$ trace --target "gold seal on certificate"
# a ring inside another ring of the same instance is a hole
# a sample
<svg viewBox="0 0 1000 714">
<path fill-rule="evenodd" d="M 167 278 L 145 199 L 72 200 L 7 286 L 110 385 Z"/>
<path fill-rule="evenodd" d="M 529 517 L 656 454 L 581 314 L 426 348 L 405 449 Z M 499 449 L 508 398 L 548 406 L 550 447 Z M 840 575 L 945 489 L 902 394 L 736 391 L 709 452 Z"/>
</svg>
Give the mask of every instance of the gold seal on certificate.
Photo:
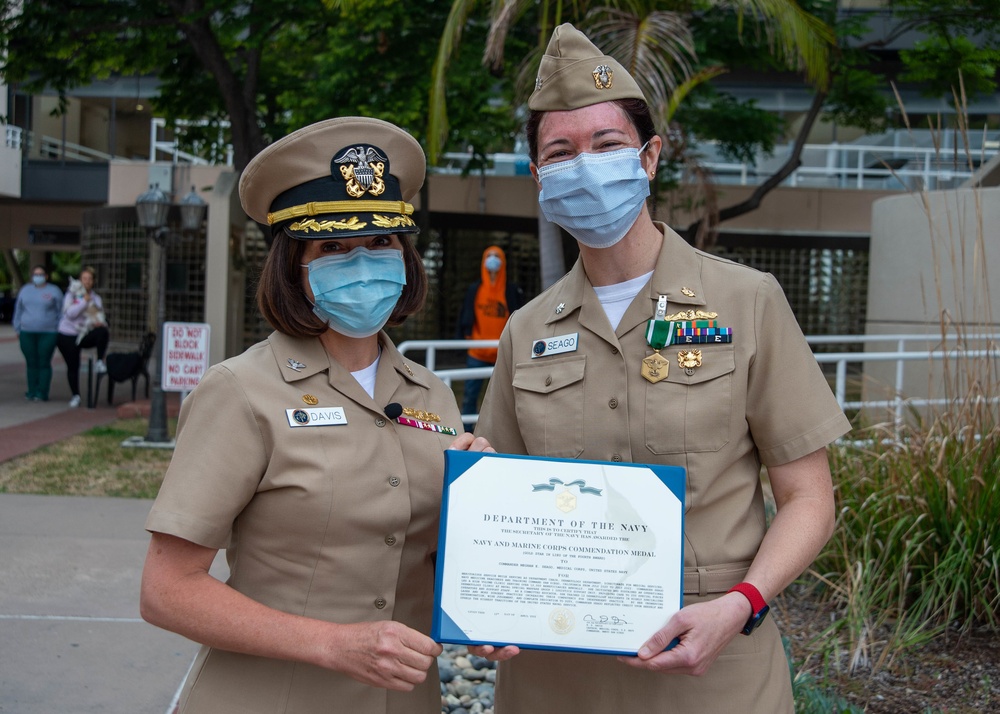
<svg viewBox="0 0 1000 714">
<path fill-rule="evenodd" d="M 552 611 L 549 616 L 549 625 L 554 633 L 561 635 L 565 635 L 572 631 L 575 624 L 575 618 L 572 611 L 561 607 Z"/>
<path fill-rule="evenodd" d="M 439 641 L 466 644 L 514 644 L 520 647 L 631 655 L 681 607 L 683 587 L 683 528 L 685 473 L 678 467 L 531 457 L 448 450 L 446 454 L 445 484 L 436 571 L 435 606 L 432 636 Z"/>
</svg>

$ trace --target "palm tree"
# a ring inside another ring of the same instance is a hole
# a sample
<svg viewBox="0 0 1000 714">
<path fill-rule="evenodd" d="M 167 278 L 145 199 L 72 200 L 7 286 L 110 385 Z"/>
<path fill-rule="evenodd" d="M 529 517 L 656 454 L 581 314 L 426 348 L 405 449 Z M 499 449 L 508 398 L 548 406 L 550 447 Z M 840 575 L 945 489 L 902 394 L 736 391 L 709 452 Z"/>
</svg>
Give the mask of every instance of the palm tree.
<svg viewBox="0 0 1000 714">
<path fill-rule="evenodd" d="M 828 79 L 828 54 L 834 40 L 832 31 L 820 19 L 802 10 L 795 0 L 696 0 L 692 3 L 681 0 L 604 0 L 592 3 L 579 0 L 494 0 L 489 14 L 490 31 L 482 60 L 496 73 L 504 72 L 504 44 L 510 29 L 530 11 L 537 12 L 538 43 L 534 51 L 520 62 L 515 71 L 516 97 L 525 101 L 533 83 L 535 72 L 553 27 L 571 21 L 590 36 L 596 45 L 627 68 L 647 98 L 661 134 L 668 135 L 669 122 L 681 101 L 695 86 L 726 71 L 721 67 L 697 68 L 695 45 L 689 22 L 693 12 L 727 10 L 737 12 L 741 34 L 749 28 L 766 39 L 773 55 L 787 66 L 803 72 L 811 83 L 824 90 Z M 461 40 L 462 30 L 477 7 L 477 0 L 453 0 L 433 69 L 428 112 L 427 149 L 429 164 L 438 162 L 448 130 L 445 90 L 449 60 Z M 540 253 L 542 257 L 543 289 L 564 272 L 561 247 L 547 243 L 559 240 L 559 231 L 540 217 Z M 712 221 L 699 224 L 702 232 Z"/>
</svg>

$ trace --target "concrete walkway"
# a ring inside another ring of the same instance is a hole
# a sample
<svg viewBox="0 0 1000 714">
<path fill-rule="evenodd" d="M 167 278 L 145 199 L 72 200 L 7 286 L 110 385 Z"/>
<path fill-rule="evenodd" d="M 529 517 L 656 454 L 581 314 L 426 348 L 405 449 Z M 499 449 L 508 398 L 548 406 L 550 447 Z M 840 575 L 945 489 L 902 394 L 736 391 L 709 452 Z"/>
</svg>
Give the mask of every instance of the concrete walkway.
<svg viewBox="0 0 1000 714">
<path fill-rule="evenodd" d="M 0 711 L 4 714 L 166 714 L 174 708 L 176 693 L 198 648 L 193 642 L 146 624 L 138 614 L 138 591 L 143 561 L 149 538 L 142 525 L 152 502 L 144 500 L 0 494 Z M 122 404 L 112 408 L 104 401 L 94 409 L 70 408 L 64 365 L 57 352 L 53 361 L 54 373 L 49 402 L 26 402 L 24 361 L 11 326 L 0 324 L 0 463 L 112 420 L 123 414 L 148 414 L 148 402 Z M 212 572 L 225 578 L 225 564 L 220 555 Z M 127 385 L 119 385 L 119 401 L 131 396 Z M 176 395 L 171 395 L 168 412 L 176 412 Z M 85 393 L 85 366 L 80 385 Z"/>
</svg>

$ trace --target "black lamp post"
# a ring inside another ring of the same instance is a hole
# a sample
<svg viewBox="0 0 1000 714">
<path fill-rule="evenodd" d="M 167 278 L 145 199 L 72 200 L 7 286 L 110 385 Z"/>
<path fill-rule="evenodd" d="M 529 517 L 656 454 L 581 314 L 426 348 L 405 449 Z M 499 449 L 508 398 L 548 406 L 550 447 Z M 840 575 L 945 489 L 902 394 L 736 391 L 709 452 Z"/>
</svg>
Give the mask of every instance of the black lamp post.
<svg viewBox="0 0 1000 714">
<path fill-rule="evenodd" d="M 146 230 L 148 238 L 159 247 L 158 273 L 157 319 L 158 351 L 150 408 L 148 431 L 145 441 L 151 444 L 166 444 L 171 441 L 167 421 L 166 404 L 162 388 L 162 355 L 164 339 L 166 280 L 166 247 L 171 234 L 167 226 L 167 220 L 170 203 L 166 195 L 159 188 L 151 186 L 149 190 L 136 199 L 136 209 L 140 226 Z M 183 232 L 190 233 L 199 230 L 206 214 L 207 205 L 192 186 L 191 192 L 180 202 L 181 226 Z"/>
</svg>

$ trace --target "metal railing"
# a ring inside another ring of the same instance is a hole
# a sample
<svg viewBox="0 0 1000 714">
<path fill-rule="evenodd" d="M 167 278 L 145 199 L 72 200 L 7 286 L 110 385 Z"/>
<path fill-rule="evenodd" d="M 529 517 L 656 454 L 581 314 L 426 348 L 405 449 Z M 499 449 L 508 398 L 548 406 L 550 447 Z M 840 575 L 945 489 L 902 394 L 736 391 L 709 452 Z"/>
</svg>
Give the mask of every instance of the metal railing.
<svg viewBox="0 0 1000 714">
<path fill-rule="evenodd" d="M 897 430 L 902 427 L 906 410 L 916 407 L 940 406 L 952 403 L 953 399 L 910 397 L 904 395 L 904 368 L 906 363 L 923 361 L 933 363 L 959 359 L 994 359 L 999 362 L 989 373 L 996 374 L 1000 369 L 1000 333 L 979 333 L 960 335 L 918 334 L 840 335 L 806 336 L 809 345 L 829 344 L 846 345 L 889 343 L 895 345 L 895 351 L 816 353 L 817 363 L 835 365 L 833 390 L 838 403 L 845 410 L 888 409 L 892 411 Z M 470 348 L 497 346 L 497 340 L 408 340 L 397 346 L 401 353 L 424 351 L 425 355 L 424 365 L 450 386 L 455 382 L 470 379 L 487 379 L 492 375 L 493 367 L 437 369 L 438 352 L 464 352 Z M 848 365 L 877 362 L 894 362 L 896 366 L 894 383 L 891 387 L 893 397 L 889 399 L 848 399 L 849 383 Z M 478 414 L 462 414 L 463 424 L 474 424 L 478 419 Z M 910 349 L 914 342 L 924 344 L 933 343 L 935 348 Z M 987 396 L 982 398 L 991 404 L 1000 403 L 1000 396 Z M 970 342 L 983 344 L 983 348 L 969 349 Z"/>
<path fill-rule="evenodd" d="M 895 343 L 896 351 L 871 351 L 815 354 L 818 363 L 835 365 L 834 393 L 841 408 L 851 410 L 887 409 L 891 411 L 897 432 L 903 425 L 905 413 L 910 408 L 950 405 L 956 401 L 953 397 L 930 398 L 905 396 L 904 383 L 905 365 L 909 362 L 941 363 L 948 361 L 991 358 L 1000 361 L 1000 333 L 977 333 L 973 334 L 901 334 L 806 336 L 810 345 L 827 344 L 848 344 Z M 890 399 L 848 399 L 848 364 L 891 362 L 896 364 Z M 931 349 L 909 349 L 912 342 L 936 345 Z M 992 404 L 1000 403 L 1000 396 L 986 396 L 984 400 Z M 968 348 L 969 343 L 981 343 L 984 347 L 977 349 Z M 996 375 L 997 366 L 988 372 Z"/>
<path fill-rule="evenodd" d="M 176 139 L 165 140 L 159 138 L 161 134 L 166 132 L 167 125 L 165 119 L 157 117 L 152 120 L 150 126 L 150 163 L 155 162 L 159 154 L 166 154 L 174 164 L 185 163 L 196 165 L 210 165 L 217 163 L 203 157 L 181 150 Z M 222 132 L 220 127 L 217 141 L 212 143 L 209 148 L 225 155 L 225 165 L 232 166 L 234 155 L 232 145 L 225 142 Z M 188 121 L 178 121 L 175 126 L 182 128 L 189 126 L 203 126 L 208 122 Z"/>
<path fill-rule="evenodd" d="M 870 190 L 928 190 L 954 188 L 973 175 L 980 166 L 1000 151 L 1000 132 L 992 131 L 970 136 L 968 148 L 950 132 L 935 132 L 913 130 L 867 136 L 855 143 L 806 144 L 801 155 L 801 164 L 783 183 L 788 186 Z M 735 162 L 724 159 L 717 142 L 702 142 L 693 146 L 701 165 L 711 171 L 717 183 L 732 185 L 757 185 L 770 176 L 790 155 L 792 145 L 777 146 L 771 156 L 759 155 L 751 162 Z M 501 153 L 481 155 L 465 152 L 450 152 L 442 155 L 441 165 L 429 168 L 433 173 L 456 174 L 463 173 L 472 161 L 481 161 L 485 164 L 471 173 L 489 175 L 527 175 L 528 155 L 518 153 Z"/>
<path fill-rule="evenodd" d="M 122 158 L 79 144 L 46 135 L 38 135 L 30 131 L 23 131 L 23 135 L 29 154 L 33 154 L 37 144 L 37 154 L 40 159 L 91 163 L 96 162 L 106 162 L 114 158 Z M 10 142 L 10 130 L 17 127 L 8 127 L 8 142 Z M 20 136 L 16 148 L 20 148 Z"/>
<path fill-rule="evenodd" d="M 945 152 L 933 147 L 898 147 L 879 145 L 835 144 L 806 144 L 801 155 L 802 163 L 785 181 L 787 186 L 896 190 L 933 189 L 954 187 L 973 175 L 976 166 L 997 153 L 995 148 L 986 148 L 971 156 L 962 151 L 957 153 Z M 772 174 L 768 168 L 747 163 L 705 160 L 701 163 L 713 172 L 717 182 L 741 185 L 756 185 Z M 770 168 L 776 160 L 783 160 L 791 149 L 783 148 L 776 151 L 774 158 L 764 163 Z"/>
</svg>

